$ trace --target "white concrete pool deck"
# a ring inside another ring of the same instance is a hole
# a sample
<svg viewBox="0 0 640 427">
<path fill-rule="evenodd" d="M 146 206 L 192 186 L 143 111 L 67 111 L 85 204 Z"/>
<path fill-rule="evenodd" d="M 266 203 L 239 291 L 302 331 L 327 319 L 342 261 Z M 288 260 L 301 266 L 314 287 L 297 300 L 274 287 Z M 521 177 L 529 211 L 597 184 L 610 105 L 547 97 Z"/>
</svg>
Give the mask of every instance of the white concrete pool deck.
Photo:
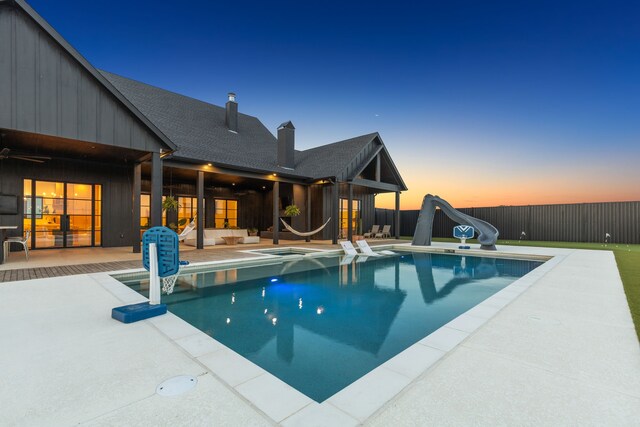
<svg viewBox="0 0 640 427">
<path fill-rule="evenodd" d="M 145 299 L 104 273 L 14 282 L 0 284 L 0 402 L 0 425 L 276 425 L 439 425 L 636 425 L 640 417 L 640 349 L 612 252 L 501 246 L 498 252 L 546 255 L 554 258 L 319 405 L 171 314 L 126 326 L 109 318 L 112 307 Z M 156 386 L 168 378 L 185 374 L 198 377 L 197 388 L 179 397 L 167 398 L 155 394 Z M 455 244 L 437 243 L 433 247 L 452 248 Z"/>
</svg>

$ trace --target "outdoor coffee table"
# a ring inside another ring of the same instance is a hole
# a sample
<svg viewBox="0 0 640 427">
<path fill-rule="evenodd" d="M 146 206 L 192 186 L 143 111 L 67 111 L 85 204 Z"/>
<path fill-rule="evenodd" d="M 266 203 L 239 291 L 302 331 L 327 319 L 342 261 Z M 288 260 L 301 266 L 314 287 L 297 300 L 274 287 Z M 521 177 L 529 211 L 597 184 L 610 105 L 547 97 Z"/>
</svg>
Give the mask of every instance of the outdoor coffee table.
<svg viewBox="0 0 640 427">
<path fill-rule="evenodd" d="M 237 236 L 221 236 L 221 237 L 225 242 L 228 245 L 233 245 L 237 244 L 241 237 Z"/>
</svg>

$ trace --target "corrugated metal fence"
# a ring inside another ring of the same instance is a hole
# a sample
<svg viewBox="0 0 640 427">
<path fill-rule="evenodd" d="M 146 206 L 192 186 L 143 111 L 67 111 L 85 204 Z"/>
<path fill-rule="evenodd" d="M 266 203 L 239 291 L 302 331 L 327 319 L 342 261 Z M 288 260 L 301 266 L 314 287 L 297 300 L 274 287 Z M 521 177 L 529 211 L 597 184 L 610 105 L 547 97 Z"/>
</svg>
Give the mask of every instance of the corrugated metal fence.
<svg viewBox="0 0 640 427">
<path fill-rule="evenodd" d="M 500 231 L 500 239 L 519 239 L 521 232 L 525 232 L 528 240 L 580 242 L 603 242 L 606 233 L 611 234 L 611 243 L 627 243 L 640 244 L 640 201 L 634 202 L 595 203 L 548 205 L 510 206 L 479 208 L 463 208 L 458 210 L 464 213 L 491 223 Z M 438 209 L 434 218 L 433 237 L 452 237 L 452 228 L 457 225 Z M 412 237 L 420 210 L 406 210 L 400 212 L 400 235 Z M 376 224 L 393 224 L 393 209 L 376 209 Z"/>
</svg>

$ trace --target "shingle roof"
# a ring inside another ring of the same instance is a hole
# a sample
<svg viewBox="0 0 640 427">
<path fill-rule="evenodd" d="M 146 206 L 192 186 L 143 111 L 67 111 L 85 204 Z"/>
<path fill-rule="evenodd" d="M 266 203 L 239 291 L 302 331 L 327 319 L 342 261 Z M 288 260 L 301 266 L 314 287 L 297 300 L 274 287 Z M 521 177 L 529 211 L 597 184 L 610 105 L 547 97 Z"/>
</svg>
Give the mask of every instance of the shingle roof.
<svg viewBox="0 0 640 427">
<path fill-rule="evenodd" d="M 226 108 L 214 105 L 103 71 L 100 71 L 108 81 L 179 148 L 174 154 L 174 158 L 205 162 L 213 162 L 219 165 L 270 172 L 279 171 L 284 174 L 314 179 L 335 176 L 342 172 L 351 161 L 377 134 L 369 134 L 302 151 L 295 151 L 295 170 L 282 169 L 277 164 L 277 138 L 255 117 L 238 112 L 238 133 L 229 131 L 225 122 Z M 282 124 L 294 127 L 289 121 Z"/>
<path fill-rule="evenodd" d="M 363 148 L 375 138 L 378 134 L 372 133 L 333 143 L 321 146 L 296 153 L 296 170 L 308 176 L 315 178 L 321 178 L 339 175 Z"/>
</svg>

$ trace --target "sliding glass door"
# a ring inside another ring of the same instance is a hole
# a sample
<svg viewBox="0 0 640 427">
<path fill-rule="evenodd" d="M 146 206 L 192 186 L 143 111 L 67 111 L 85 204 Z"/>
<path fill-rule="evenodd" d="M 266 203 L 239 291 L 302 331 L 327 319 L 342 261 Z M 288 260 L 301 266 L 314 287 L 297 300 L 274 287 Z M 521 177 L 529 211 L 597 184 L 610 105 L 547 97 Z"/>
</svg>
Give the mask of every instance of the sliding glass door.
<svg viewBox="0 0 640 427">
<path fill-rule="evenodd" d="M 41 181 L 24 179 L 24 217 L 23 222 L 24 230 L 31 230 L 32 236 L 30 244 L 32 248 L 55 248 L 97 246 L 101 246 L 101 185 L 93 184 Z"/>
</svg>

